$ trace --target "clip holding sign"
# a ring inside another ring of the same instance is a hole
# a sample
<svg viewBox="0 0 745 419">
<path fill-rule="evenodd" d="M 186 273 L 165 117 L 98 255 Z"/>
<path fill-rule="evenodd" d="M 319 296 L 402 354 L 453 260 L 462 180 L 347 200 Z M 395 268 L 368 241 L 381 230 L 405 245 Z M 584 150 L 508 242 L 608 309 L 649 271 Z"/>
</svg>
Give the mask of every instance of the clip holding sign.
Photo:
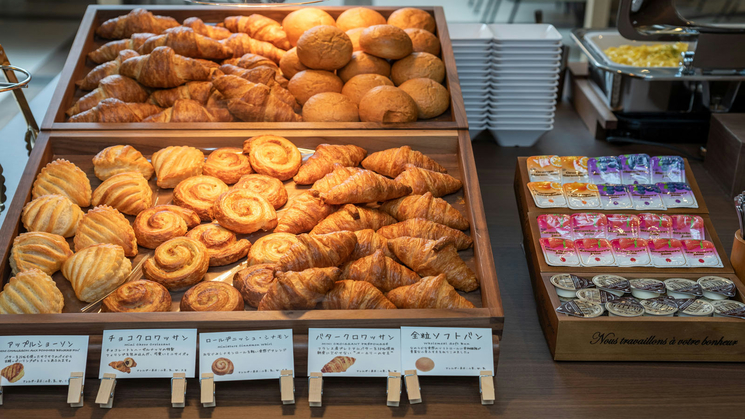
<svg viewBox="0 0 745 419">
<path fill-rule="evenodd" d="M 3 404 L 3 393 L 2 382 L 3 378 L 0 375 L 0 406 L 4 405 Z"/>
<path fill-rule="evenodd" d="M 84 374 L 83 372 L 72 372 L 70 377 L 68 380 L 68 390 L 67 403 L 72 407 L 83 407 Z"/>
<path fill-rule="evenodd" d="M 171 403 L 174 408 L 181 408 L 185 407 L 185 397 L 187 384 L 186 377 L 186 373 L 174 373 L 171 379 Z"/>
<path fill-rule="evenodd" d="M 280 383 L 281 400 L 283 404 L 295 404 L 295 400 L 294 395 L 295 392 L 293 374 L 293 370 L 282 370 L 280 376 L 279 385 Z"/>
<path fill-rule="evenodd" d="M 389 372 L 387 379 L 387 406 L 398 407 L 400 404 L 401 390 L 401 373 L 395 372 Z"/>
<path fill-rule="evenodd" d="M 416 370 L 405 370 L 404 375 L 406 389 L 410 404 L 417 404 L 422 402 L 421 395 L 421 390 L 418 377 Z"/>
<path fill-rule="evenodd" d="M 494 374 L 490 371 L 486 370 L 484 371 L 480 371 L 479 381 L 479 385 L 481 400 L 482 405 L 491 405 L 495 403 L 496 396 L 495 398 Z"/>
<path fill-rule="evenodd" d="M 311 372 L 309 375 L 309 407 L 322 407 L 323 382 L 323 377 L 322 373 L 318 372 Z"/>
<path fill-rule="evenodd" d="M 116 384 L 116 375 L 112 373 L 104 373 L 95 402 L 97 404 L 102 408 L 112 408 L 113 404 L 114 396 L 114 392 Z"/>
<path fill-rule="evenodd" d="M 216 407 L 215 390 L 214 373 L 203 373 L 200 379 L 200 396 L 203 407 Z"/>
</svg>

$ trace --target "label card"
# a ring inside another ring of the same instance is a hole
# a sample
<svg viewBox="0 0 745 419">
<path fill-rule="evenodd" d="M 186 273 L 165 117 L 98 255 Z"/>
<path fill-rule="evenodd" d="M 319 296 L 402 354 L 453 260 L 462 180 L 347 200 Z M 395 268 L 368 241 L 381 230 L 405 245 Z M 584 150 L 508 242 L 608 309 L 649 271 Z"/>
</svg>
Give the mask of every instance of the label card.
<svg viewBox="0 0 745 419">
<path fill-rule="evenodd" d="M 292 329 L 245 331 L 209 333 L 200 333 L 199 337 L 200 347 L 200 376 L 204 373 L 214 373 L 214 382 L 225 381 L 256 380 L 267 379 L 280 379 L 281 371 L 286 369 L 294 370 L 293 336 Z"/>
<path fill-rule="evenodd" d="M 387 377 L 389 372 L 402 372 L 401 365 L 401 331 L 397 329 L 370 329 L 310 328 L 308 334 L 308 375 L 312 372 L 320 372 L 325 376 Z"/>
<path fill-rule="evenodd" d="M 81 372 L 85 373 L 88 347 L 88 336 L 0 336 L 0 382 L 4 386 L 55 385 L 67 385 L 72 372 Z"/>
<path fill-rule="evenodd" d="M 105 330 L 103 334 L 99 378 L 103 378 L 103 373 L 114 373 L 118 379 L 125 378 L 172 378 L 174 373 L 185 373 L 187 378 L 194 378 L 195 369 L 197 334 L 197 329 L 131 329 L 129 330 Z"/>
<path fill-rule="evenodd" d="M 494 371 L 494 360 L 492 336 L 491 328 L 447 328 L 425 327 L 401 327 L 402 351 L 402 366 L 403 370 L 416 369 L 418 375 L 448 376 L 478 376 L 482 370 Z"/>
</svg>

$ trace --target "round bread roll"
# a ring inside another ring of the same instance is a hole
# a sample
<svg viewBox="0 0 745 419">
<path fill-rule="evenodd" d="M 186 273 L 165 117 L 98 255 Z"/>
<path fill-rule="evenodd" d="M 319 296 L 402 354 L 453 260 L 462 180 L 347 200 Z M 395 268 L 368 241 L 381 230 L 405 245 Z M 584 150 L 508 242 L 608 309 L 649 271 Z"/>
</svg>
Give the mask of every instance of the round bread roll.
<svg viewBox="0 0 745 419">
<path fill-rule="evenodd" d="M 324 92 L 315 95 L 308 99 L 302 110 L 303 120 L 307 122 L 359 122 L 359 115 L 357 105 L 351 101 L 348 97 L 340 93 L 330 92 Z"/>
<path fill-rule="evenodd" d="M 296 52 L 301 63 L 307 67 L 312 69 L 327 70 L 332 71 L 341 68 L 349 62 L 352 56 L 353 48 L 352 43 L 348 36 L 340 29 L 334 26 L 326 25 L 314 27 L 306 31 L 300 38 L 297 43 Z"/>
<path fill-rule="evenodd" d="M 426 52 L 438 56 L 441 50 L 439 39 L 432 33 L 423 29 L 415 28 L 407 28 L 405 31 L 411 39 L 413 44 L 413 52 Z"/>
<path fill-rule="evenodd" d="M 368 53 L 382 58 L 396 60 L 403 58 L 410 54 L 413 50 L 411 38 L 401 29 L 391 25 L 375 25 L 365 29 L 361 34 L 359 41 L 361 50 Z"/>
<path fill-rule="evenodd" d="M 346 10 L 337 17 L 336 24 L 341 30 L 346 31 L 357 28 L 364 28 L 375 25 L 386 24 L 386 19 L 381 14 L 374 10 L 362 7 L 357 7 Z"/>
<path fill-rule="evenodd" d="M 378 86 L 368 91 L 362 98 L 360 103 L 359 112 L 361 121 L 366 122 L 398 123 L 405 122 L 412 122 L 417 120 L 418 112 L 417 106 L 413 99 L 405 92 L 393 86 Z"/>
<path fill-rule="evenodd" d="M 333 92 L 340 93 L 343 87 L 343 83 L 340 78 L 330 72 L 321 70 L 306 70 L 298 73 L 288 82 L 288 89 L 300 104 L 304 105 L 306 101 L 316 94 L 326 92 Z"/>
<path fill-rule="evenodd" d="M 341 79 L 345 83 L 358 74 L 379 74 L 385 77 L 390 77 L 391 66 L 386 60 L 374 56 L 361 51 L 357 51 L 352 54 L 352 58 L 347 65 L 337 71 L 337 74 Z"/>
<path fill-rule="evenodd" d="M 279 65 L 281 70 L 283 74 L 287 79 L 291 79 L 296 73 L 309 69 L 301 63 L 298 57 L 297 53 L 297 49 L 298 48 L 294 47 L 286 52 L 281 59 Z"/>
<path fill-rule="evenodd" d="M 287 38 L 292 46 L 297 46 L 298 41 L 305 31 L 313 27 L 323 25 L 328 25 L 335 26 L 335 19 L 326 12 L 318 8 L 310 7 L 305 7 L 289 13 L 282 21 L 282 26 L 287 36 Z"/>
<path fill-rule="evenodd" d="M 361 98 L 372 88 L 380 86 L 394 86 L 393 82 L 388 78 L 378 74 L 361 74 L 351 78 L 344 86 L 341 93 L 348 97 L 355 104 L 359 106 Z"/>
<path fill-rule="evenodd" d="M 419 119 L 429 119 L 439 116 L 447 110 L 450 104 L 450 96 L 448 90 L 442 85 L 429 78 L 414 78 L 402 83 L 399 88 L 411 96 L 417 106 Z"/>
<path fill-rule="evenodd" d="M 403 29 L 412 28 L 418 28 L 426 30 L 432 33 L 435 33 L 436 25 L 434 18 L 427 12 L 423 10 L 415 8 L 404 8 L 394 11 L 389 17 L 387 23 L 390 25 L 396 26 Z"/>
<path fill-rule="evenodd" d="M 429 53 L 423 52 L 416 52 L 394 63 L 391 69 L 391 78 L 397 87 L 409 79 L 418 78 L 429 78 L 439 83 L 443 82 L 445 75 L 445 67 L 442 61 L 437 57 Z"/>
<path fill-rule="evenodd" d="M 362 33 L 366 28 L 357 28 L 346 31 L 346 33 L 349 37 L 352 43 L 353 47 L 353 51 L 361 51 L 361 48 L 359 44 L 359 39 Z"/>
</svg>

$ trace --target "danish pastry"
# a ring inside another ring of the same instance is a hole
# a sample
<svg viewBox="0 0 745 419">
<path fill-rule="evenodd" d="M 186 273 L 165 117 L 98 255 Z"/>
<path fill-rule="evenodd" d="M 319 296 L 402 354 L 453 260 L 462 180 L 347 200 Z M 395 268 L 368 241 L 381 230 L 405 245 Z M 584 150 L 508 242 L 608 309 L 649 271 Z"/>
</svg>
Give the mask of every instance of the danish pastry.
<svg viewBox="0 0 745 419">
<path fill-rule="evenodd" d="M 136 218 L 134 222 L 134 231 L 139 245 L 147 248 L 154 249 L 167 240 L 177 237 L 185 235 L 188 230 L 200 224 L 200 220 L 196 213 L 189 209 L 171 205 L 160 205 L 141 212 Z"/>
<path fill-rule="evenodd" d="M 228 191 L 229 187 L 221 180 L 215 177 L 202 175 L 188 178 L 178 183 L 173 192 L 173 202 L 177 205 L 194 211 L 202 221 L 211 221 L 213 218 L 212 208 L 218 197 L 223 193 Z"/>
<path fill-rule="evenodd" d="M 246 189 L 232 189 L 222 194 L 215 203 L 213 207 L 214 216 L 216 221 L 223 226 L 237 233 L 245 234 L 249 234 L 259 230 L 270 230 L 277 226 L 277 215 L 275 209 L 265 198 Z"/>
<path fill-rule="evenodd" d="M 276 280 L 274 273 L 275 271 L 275 265 L 271 264 L 260 264 L 253 265 L 241 270 L 234 275 L 233 280 L 233 285 L 241 294 L 245 303 L 252 307 L 258 307 L 259 303 L 270 287 Z"/>
<path fill-rule="evenodd" d="M 58 159 L 49 163 L 41 170 L 34 183 L 32 189 L 32 200 L 44 195 L 59 194 L 68 197 L 72 202 L 81 207 L 90 207 L 92 190 L 89 180 L 84 172 L 76 165 L 66 160 Z"/>
<path fill-rule="evenodd" d="M 181 300 L 180 307 L 180 311 L 242 311 L 244 308 L 244 302 L 240 292 L 230 285 L 224 282 L 214 281 L 207 281 L 198 283 L 186 291 Z"/>
<path fill-rule="evenodd" d="M 71 284 L 78 299 L 85 302 L 93 302 L 119 287 L 127 278 L 131 272 L 132 267 L 121 246 L 110 244 L 97 244 L 78 251 L 63 264 L 62 271 L 63 275 Z"/>
<path fill-rule="evenodd" d="M 215 375 L 225 375 L 232 374 L 234 370 L 234 364 L 229 359 L 221 357 L 215 360 L 212 364 L 211 369 Z"/>
<path fill-rule="evenodd" d="M 31 269 L 38 269 L 50 276 L 60 269 L 62 265 L 73 253 L 64 237 L 54 234 L 43 232 L 27 232 L 19 235 L 14 239 L 9 260 L 13 275 L 17 275 L 19 272 Z"/>
<path fill-rule="evenodd" d="M 313 268 L 297 272 L 278 272 L 276 276 L 277 280 L 270 286 L 266 294 L 262 299 L 258 307 L 258 311 L 271 310 L 294 310 L 313 309 L 324 297 L 338 279 L 341 273 L 339 269 L 335 267 Z"/>
<path fill-rule="evenodd" d="M 57 194 L 41 196 L 31 201 L 25 205 L 22 211 L 21 221 L 27 231 L 37 231 L 57 234 L 67 238 L 74 236 L 77 230 L 78 224 L 84 214 L 80 207 L 72 202 L 65 196 Z"/>
<path fill-rule="evenodd" d="M 171 296 L 167 289 L 157 282 L 146 280 L 135 280 L 123 284 L 116 289 L 116 291 L 104 299 L 102 303 L 102 312 L 165 312 L 170 311 L 172 301 Z"/>
<path fill-rule="evenodd" d="M 248 253 L 248 265 L 269 264 L 276 264 L 292 245 L 298 242 L 297 236 L 289 233 L 271 233 L 256 240 L 251 247 Z"/>
<path fill-rule="evenodd" d="M 154 169 L 151 163 L 137 150 L 133 147 L 128 145 L 118 145 L 108 147 L 102 150 L 93 158 L 94 172 L 96 176 L 103 181 L 116 174 L 126 172 L 136 171 L 141 173 L 145 179 L 150 179 L 154 173 Z"/>
<path fill-rule="evenodd" d="M 246 189 L 265 198 L 273 206 L 275 210 L 280 208 L 288 201 L 288 193 L 283 183 L 276 178 L 270 176 L 259 174 L 249 174 L 242 177 L 233 187 L 237 189 Z"/>
<path fill-rule="evenodd" d="M 202 280 L 209 267 L 209 257 L 206 247 L 199 241 L 185 237 L 176 237 L 163 243 L 156 248 L 153 256 L 143 263 L 143 273 L 146 278 L 157 282 L 171 290 L 189 287 Z"/>
<path fill-rule="evenodd" d="M 343 166 L 352 167 L 358 166 L 367 154 L 367 151 L 360 147 L 353 145 L 337 145 L 321 144 L 316 147 L 315 151 L 300 168 L 298 172 L 293 179 L 297 184 L 306 185 L 312 184 L 334 170 L 334 164 L 339 164 Z"/>
<path fill-rule="evenodd" d="M 215 223 L 208 223 L 196 226 L 185 235 L 188 237 L 200 241 L 205 245 L 210 259 L 209 266 L 221 266 L 233 263 L 246 256 L 252 244 L 246 239 L 237 240 L 235 233 Z"/>
<path fill-rule="evenodd" d="M 108 205 L 116 209 L 125 214 L 136 215 L 153 205 L 153 196 L 152 191 L 147 181 L 140 172 L 122 172 L 109 177 L 96 188 L 93 194 L 91 202 L 92 206 L 104 205 Z"/>
<path fill-rule="evenodd" d="M 248 139 L 244 142 L 243 151 L 249 155 L 250 163 L 255 172 L 277 178 L 282 181 L 290 179 L 297 173 L 302 161 L 302 157 L 300 152 L 294 144 L 285 138 L 272 135 L 262 135 Z"/>
<path fill-rule="evenodd" d="M 242 149 L 231 147 L 215 149 L 207 158 L 203 171 L 205 175 L 213 176 L 221 180 L 227 184 L 235 184 L 242 176 L 253 173 L 253 171 L 248 156 L 244 155 Z"/>
<path fill-rule="evenodd" d="M 137 242 L 134 230 L 127 219 L 117 210 L 106 205 L 102 205 L 89 210 L 87 214 L 83 216 L 78 225 L 77 232 L 74 239 L 74 243 L 75 251 L 78 252 L 89 246 L 106 243 L 122 246 L 125 256 L 130 257 L 136 256 L 138 252 Z"/>
<path fill-rule="evenodd" d="M 64 297 L 54 281 L 50 276 L 38 269 L 30 269 L 21 272 L 11 278 L 0 293 L 0 314 L 28 314 L 61 313 L 64 306 Z"/>
<path fill-rule="evenodd" d="M 322 220 L 334 212 L 338 207 L 333 205 L 327 204 L 320 198 L 320 193 L 315 190 L 308 190 L 294 197 L 290 202 L 289 207 L 278 216 L 278 224 L 274 231 L 298 234 L 310 231 Z"/>
<path fill-rule="evenodd" d="M 183 146 L 169 146 L 154 153 L 151 160 L 154 167 L 157 178 L 157 185 L 162 188 L 174 188 L 181 181 L 189 177 L 201 175 L 204 163 L 204 154 L 199 150 L 193 147 Z"/>
</svg>

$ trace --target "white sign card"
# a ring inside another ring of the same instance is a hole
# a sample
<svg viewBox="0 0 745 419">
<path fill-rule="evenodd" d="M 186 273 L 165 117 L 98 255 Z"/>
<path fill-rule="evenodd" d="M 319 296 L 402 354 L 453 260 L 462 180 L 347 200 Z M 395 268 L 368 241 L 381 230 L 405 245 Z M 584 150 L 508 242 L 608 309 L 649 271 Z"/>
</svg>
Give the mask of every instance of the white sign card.
<svg viewBox="0 0 745 419">
<path fill-rule="evenodd" d="M 293 338 L 292 329 L 271 330 L 209 333 L 200 333 L 200 376 L 204 373 L 214 373 L 214 381 L 228 381 L 274 379 L 278 379 L 284 369 L 294 370 Z"/>
<path fill-rule="evenodd" d="M 0 385 L 5 386 L 53 385 L 67 385 L 72 372 L 81 372 L 85 373 L 88 348 L 88 336 L 0 336 L 0 381 Z"/>
<path fill-rule="evenodd" d="M 401 372 L 401 338 L 399 329 L 370 329 L 310 328 L 308 334 L 308 375 L 312 372 L 320 372 L 325 376 L 387 377 L 389 372 Z"/>
<path fill-rule="evenodd" d="M 450 376 L 478 376 L 482 370 L 494 371 L 493 345 L 491 328 L 448 328 L 426 327 L 401 327 L 402 349 L 402 366 L 403 370 L 416 369 L 418 375 Z"/>
<path fill-rule="evenodd" d="M 197 329 L 131 329 L 129 330 L 105 330 L 103 334 L 99 378 L 103 378 L 103 373 L 114 373 L 118 379 L 125 378 L 172 378 L 174 373 L 185 373 L 187 378 L 193 378 L 195 371 Z"/>
</svg>

